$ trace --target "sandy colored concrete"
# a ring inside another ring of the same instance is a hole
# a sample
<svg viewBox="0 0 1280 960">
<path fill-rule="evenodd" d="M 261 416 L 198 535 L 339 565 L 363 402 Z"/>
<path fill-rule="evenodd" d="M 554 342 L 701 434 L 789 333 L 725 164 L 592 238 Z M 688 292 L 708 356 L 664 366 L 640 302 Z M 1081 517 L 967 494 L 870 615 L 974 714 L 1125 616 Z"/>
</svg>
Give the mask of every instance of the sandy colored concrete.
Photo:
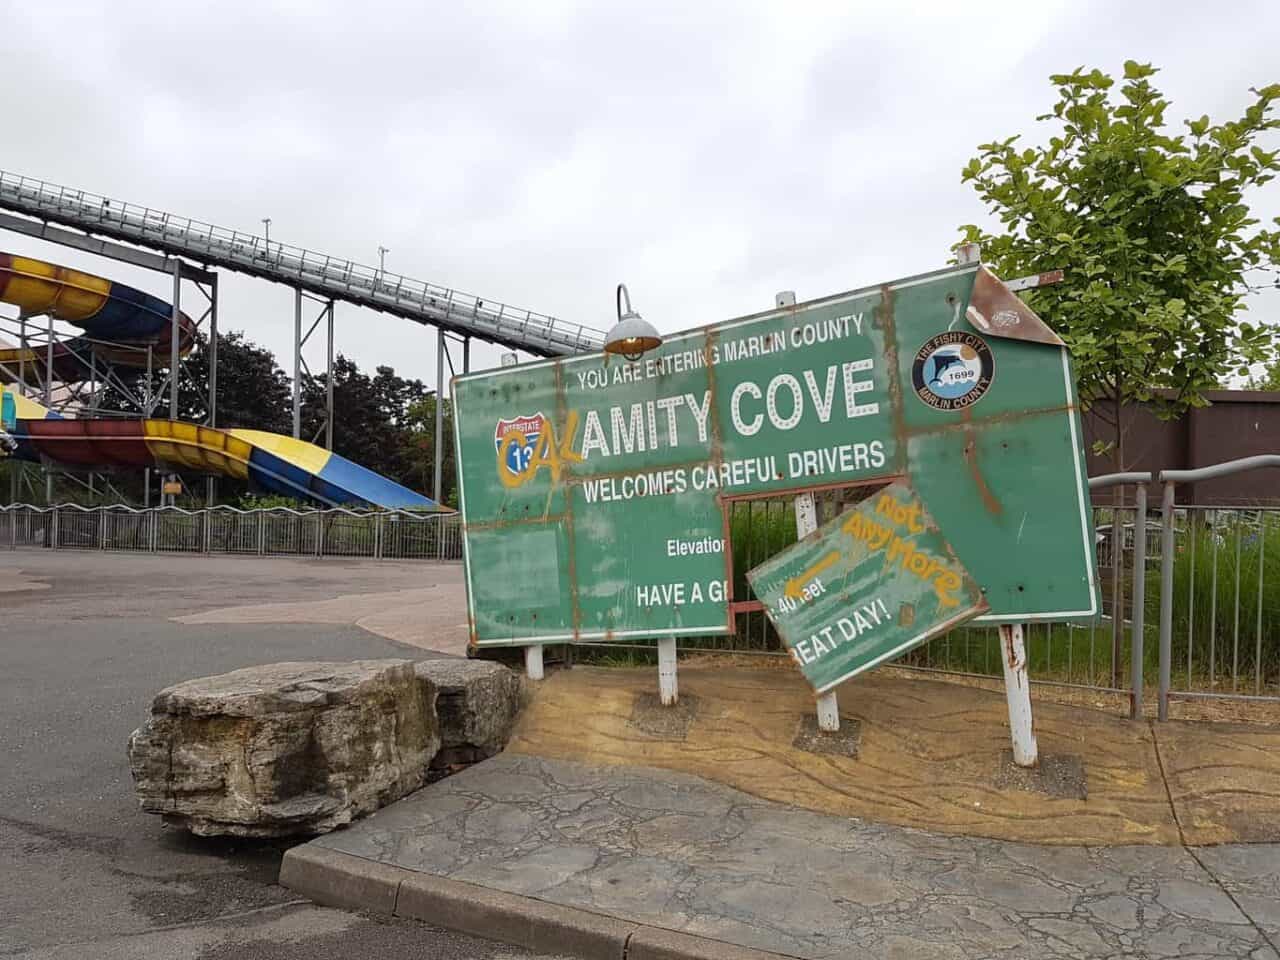
<svg viewBox="0 0 1280 960">
<path fill-rule="evenodd" d="M 48 604 L 56 603 L 63 617 L 161 616 L 186 624 L 319 624 L 356 626 L 399 643 L 453 655 L 464 655 L 468 631 L 462 564 L 415 561 L 377 561 L 368 559 L 179 555 L 61 550 L 23 549 L 0 552 L 0 596 L 7 597 L 5 616 L 10 625 L 29 615 L 39 618 L 47 614 Z"/>
<path fill-rule="evenodd" d="M 0 594 L 7 593 L 15 593 L 46 590 L 50 589 L 51 584 L 47 581 L 29 576 L 19 569 L 0 567 Z"/>
<path fill-rule="evenodd" d="M 447 582 L 420 588 L 388 592 L 343 594 L 330 599 L 245 605 L 221 608 L 174 618 L 178 622 L 189 624 L 242 624 L 307 623 L 350 624 L 395 641 L 429 650 L 461 656 L 465 655 L 468 633 L 464 595 L 460 582 Z"/>
<path fill-rule="evenodd" d="M 1160 754 L 1173 802 L 1187 842 L 1196 844 L 1275 841 L 1280 835 L 1280 735 L 1274 727 L 1245 724 L 1176 721 L 1156 726 Z"/>
<path fill-rule="evenodd" d="M 1097 711 L 1049 703 L 1035 704 L 1036 731 L 1042 753 L 1080 756 L 1089 785 L 1087 799 L 1062 799 L 994 786 L 993 780 L 1008 742 L 1005 700 L 1000 693 L 950 684 L 870 675 L 840 689 L 841 715 L 862 722 L 859 757 L 817 756 L 792 747 L 800 721 L 812 711 L 812 693 L 793 671 L 681 666 L 680 693 L 697 697 L 697 712 L 685 741 L 660 740 L 628 725 L 635 696 L 656 686 L 655 671 L 585 668 L 553 673 L 538 687 L 508 749 L 517 753 L 596 764 L 624 764 L 666 768 L 717 780 L 758 797 L 821 812 L 953 833 L 1053 844 L 1177 844 L 1181 838 L 1175 808 L 1188 844 L 1280 839 L 1280 729 L 1251 726 L 1238 730 L 1203 724 L 1165 726 L 1172 743 L 1166 760 L 1178 773 L 1166 791 L 1151 723 L 1129 721 Z"/>
</svg>

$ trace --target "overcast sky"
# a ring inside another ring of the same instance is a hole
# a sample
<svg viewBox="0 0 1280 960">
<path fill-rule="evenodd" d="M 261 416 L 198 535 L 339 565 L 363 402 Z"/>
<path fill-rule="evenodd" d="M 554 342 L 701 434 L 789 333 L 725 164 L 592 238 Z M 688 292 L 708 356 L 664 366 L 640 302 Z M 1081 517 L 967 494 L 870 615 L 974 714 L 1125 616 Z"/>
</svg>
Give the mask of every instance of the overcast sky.
<svg viewBox="0 0 1280 960">
<path fill-rule="evenodd" d="M 637 309 L 666 332 L 769 307 L 775 291 L 791 287 L 804 299 L 940 267 L 961 223 L 983 220 L 983 208 L 958 173 L 980 142 L 1020 132 L 1039 137 L 1033 119 L 1055 99 L 1046 76 L 1084 64 L 1119 73 L 1124 58 L 1154 61 L 1175 116 L 1236 117 L 1249 98 L 1246 88 L 1280 80 L 1280 3 L 1163 2 L 817 3 L 678 2 L 326 3 L 321 0 L 140 3 L 0 0 L 0 87 L 5 110 L 0 168 L 251 232 L 270 216 L 272 238 L 376 265 L 378 245 L 389 247 L 388 270 L 606 329 L 613 319 L 613 286 L 627 281 Z M 434 334 L 412 323 L 339 304 L 337 347 L 368 369 L 380 363 L 434 382 Z M 224 273 L 219 322 L 273 349 L 286 365 L 291 351 L 292 291 Z M 169 298 L 168 279 L 6 233 L 0 247 L 103 273 Z M 1280 213 L 1280 182 L 1255 198 L 1255 210 L 1269 219 Z M 1280 298 L 1269 297 L 1254 316 L 1280 320 Z M 497 348 L 482 347 L 474 366 L 497 364 Z"/>
</svg>

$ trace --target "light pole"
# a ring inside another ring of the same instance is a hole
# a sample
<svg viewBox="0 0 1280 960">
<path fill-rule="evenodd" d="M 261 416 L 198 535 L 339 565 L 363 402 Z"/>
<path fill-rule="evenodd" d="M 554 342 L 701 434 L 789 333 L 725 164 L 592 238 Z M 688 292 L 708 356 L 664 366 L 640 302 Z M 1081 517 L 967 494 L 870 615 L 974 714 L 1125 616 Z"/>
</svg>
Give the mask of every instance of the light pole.
<svg viewBox="0 0 1280 960">
<path fill-rule="evenodd" d="M 267 246 L 269 246 L 270 238 L 270 226 L 272 221 L 270 217 L 264 218 L 260 221 L 264 224 L 265 232 L 265 241 Z"/>
<path fill-rule="evenodd" d="M 385 275 L 385 256 L 390 250 L 390 249 L 380 245 L 378 249 L 380 261 L 379 276 L 378 274 L 379 280 Z"/>
</svg>

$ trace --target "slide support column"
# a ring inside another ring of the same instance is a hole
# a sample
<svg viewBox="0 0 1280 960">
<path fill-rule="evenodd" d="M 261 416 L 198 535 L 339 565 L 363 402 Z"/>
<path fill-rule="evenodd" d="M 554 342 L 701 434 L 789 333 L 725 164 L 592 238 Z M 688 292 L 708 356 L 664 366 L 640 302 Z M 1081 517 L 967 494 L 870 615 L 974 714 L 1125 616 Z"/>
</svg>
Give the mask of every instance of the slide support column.
<svg viewBox="0 0 1280 960">
<path fill-rule="evenodd" d="M 295 288 L 295 326 L 293 368 L 292 425 L 292 435 L 294 439 L 301 439 L 301 382 L 302 320 L 302 288 Z"/>
</svg>

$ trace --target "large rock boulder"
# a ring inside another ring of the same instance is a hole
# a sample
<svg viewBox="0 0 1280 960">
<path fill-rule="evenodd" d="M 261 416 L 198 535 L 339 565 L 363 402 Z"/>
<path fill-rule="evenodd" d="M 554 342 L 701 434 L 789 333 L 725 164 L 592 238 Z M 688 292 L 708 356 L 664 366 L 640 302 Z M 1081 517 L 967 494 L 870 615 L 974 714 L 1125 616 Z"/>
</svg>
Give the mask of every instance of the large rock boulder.
<svg viewBox="0 0 1280 960">
<path fill-rule="evenodd" d="M 510 737 L 522 704 L 523 688 L 521 677 L 501 664 L 488 661 L 459 659 L 436 659 L 416 663 L 417 674 L 428 690 L 432 688 L 439 692 L 436 703 L 442 746 L 434 764 L 437 769 L 464 765 L 491 757 L 503 749 Z"/>
<path fill-rule="evenodd" d="M 157 694 L 149 721 L 129 738 L 129 761 L 142 808 L 201 835 L 269 837 L 326 832 L 368 813 L 424 785 L 428 766 L 440 745 L 432 684 L 418 675 L 409 660 L 375 660 L 336 663 L 316 662 L 277 663 L 180 683 Z"/>
</svg>

